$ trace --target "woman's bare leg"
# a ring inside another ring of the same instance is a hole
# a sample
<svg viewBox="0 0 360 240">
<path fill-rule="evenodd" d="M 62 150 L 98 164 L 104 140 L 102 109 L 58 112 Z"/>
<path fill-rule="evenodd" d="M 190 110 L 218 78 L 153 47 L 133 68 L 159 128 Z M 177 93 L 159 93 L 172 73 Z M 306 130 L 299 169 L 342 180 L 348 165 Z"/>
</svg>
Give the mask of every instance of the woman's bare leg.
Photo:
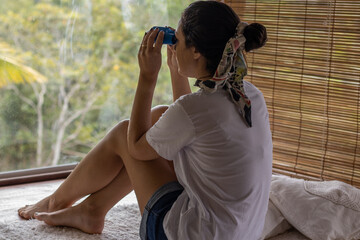
<svg viewBox="0 0 360 240">
<path fill-rule="evenodd" d="M 114 194 L 122 183 L 123 184 L 122 180 L 116 179 L 105 188 L 96 193 L 91 195 L 83 202 L 76 206 L 51 213 L 40 213 L 35 216 L 38 220 L 42 220 L 51 225 L 57 225 L 73 227 L 77 228 L 85 232 L 92 233 L 100 233 L 103 228 L 104 218 L 108 210 L 116 203 Z M 121 144 L 118 150 L 125 167 L 122 171 L 126 171 L 131 181 L 131 185 L 134 189 L 137 197 L 141 213 L 142 213 L 147 202 L 156 190 L 165 184 L 177 180 L 171 164 L 166 160 L 161 158 L 149 161 L 140 161 L 133 158 L 128 154 L 127 144 Z M 127 142 L 127 130 L 128 122 L 124 121 L 113 130 L 111 135 L 115 135 L 120 142 Z M 124 176 L 121 172 L 118 176 Z M 103 206 L 104 202 L 106 202 L 106 206 Z M 109 199 L 115 199 L 111 202 Z"/>
<path fill-rule="evenodd" d="M 34 205 L 27 206 L 19 209 L 19 215 L 26 219 L 33 218 L 35 212 L 50 212 L 65 208 L 70 206 L 79 199 L 87 195 L 98 191 L 110 183 L 119 173 L 123 166 L 121 159 L 113 151 L 110 147 L 106 137 L 98 143 L 78 165 L 69 176 L 52 195 L 42 200 Z"/>
<path fill-rule="evenodd" d="M 143 161 L 135 159 L 130 155 L 127 147 L 122 147 L 121 150 L 122 154 L 121 155 L 122 159 L 129 177 L 136 195 L 141 214 L 143 214 L 144 209 L 153 194 L 162 186 L 170 182 L 177 181 L 177 178 L 173 166 L 172 162 L 167 161 L 166 159 L 160 158 L 152 160 L 147 161 Z M 122 131 L 123 141 L 127 141 L 127 126 L 128 122 L 124 122 L 124 126 L 119 130 Z"/>
<path fill-rule="evenodd" d="M 123 144 L 119 149 L 119 153 L 124 163 L 125 167 L 121 171 L 117 178 L 107 186 L 96 193 L 92 194 L 83 202 L 76 206 L 49 213 L 37 213 L 35 216 L 36 219 L 43 221 L 50 225 L 74 227 L 88 233 L 101 233 L 104 226 L 104 219 L 106 214 L 122 195 L 117 196 L 120 186 L 123 192 L 124 179 L 120 179 L 125 175 L 124 172 L 128 175 L 127 181 L 131 182 L 130 186 L 134 188 L 141 213 L 142 214 L 146 204 L 157 189 L 167 183 L 177 180 L 173 169 L 167 160 L 160 158 L 155 160 L 145 161 L 136 160 L 129 155 L 127 145 Z M 127 140 L 127 130 L 128 122 L 124 121 L 120 125 L 116 127 L 116 135 L 121 136 L 122 142 Z"/>
<path fill-rule="evenodd" d="M 99 191 L 92 194 L 79 204 L 74 206 L 49 213 L 39 213 L 35 216 L 38 220 L 45 221 L 48 225 L 65 226 L 73 227 L 88 233 L 101 233 L 104 227 L 104 221 L 107 213 L 117 202 L 129 193 L 133 189 L 125 168 L 123 168 L 114 180 L 104 188 Z"/>
<path fill-rule="evenodd" d="M 53 194 L 33 205 L 23 207 L 18 210 L 20 216 L 26 219 L 34 218 L 34 212 L 52 212 L 69 207 L 79 199 L 85 196 L 99 191 L 111 183 L 124 167 L 120 154 L 119 149 L 123 146 L 127 145 L 126 141 L 122 143 L 122 139 L 119 136 L 120 123 L 111 130 L 104 139 L 100 141 L 98 145 L 92 150 L 89 153 L 80 163 L 69 176 Z M 161 106 L 153 109 L 152 114 L 153 122 L 154 124 L 161 115 L 168 107 Z M 118 192 L 122 185 L 117 186 Z M 117 200 L 118 202 L 123 196 Z M 129 186 L 124 186 L 126 189 Z"/>
</svg>

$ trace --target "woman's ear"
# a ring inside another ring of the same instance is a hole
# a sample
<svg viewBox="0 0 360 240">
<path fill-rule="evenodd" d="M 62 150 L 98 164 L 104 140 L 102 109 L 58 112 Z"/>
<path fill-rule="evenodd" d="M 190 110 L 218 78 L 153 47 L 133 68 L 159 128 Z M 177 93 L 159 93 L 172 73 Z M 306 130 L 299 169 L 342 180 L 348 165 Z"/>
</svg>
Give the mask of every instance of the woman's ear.
<svg viewBox="0 0 360 240">
<path fill-rule="evenodd" d="M 192 51 L 194 60 L 197 60 L 202 56 L 200 52 L 193 46 L 191 47 Z"/>
</svg>

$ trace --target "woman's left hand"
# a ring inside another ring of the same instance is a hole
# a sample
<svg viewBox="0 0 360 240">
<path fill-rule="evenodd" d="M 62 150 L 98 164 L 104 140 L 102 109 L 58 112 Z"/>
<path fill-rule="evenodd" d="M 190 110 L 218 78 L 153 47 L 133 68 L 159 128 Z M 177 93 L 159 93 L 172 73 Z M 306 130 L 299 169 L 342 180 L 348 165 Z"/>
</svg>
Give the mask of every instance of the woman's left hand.
<svg viewBox="0 0 360 240">
<path fill-rule="evenodd" d="M 173 72 L 177 73 L 178 71 L 178 65 L 176 57 L 176 53 L 175 46 L 173 45 L 168 45 L 167 48 L 167 63 L 169 68 L 171 72 Z"/>
<path fill-rule="evenodd" d="M 162 31 L 159 32 L 159 29 L 152 29 L 146 33 L 142 41 L 138 54 L 138 59 L 140 70 L 140 75 L 144 76 L 147 78 L 155 78 L 155 82 L 156 81 L 158 73 L 161 67 L 161 60 L 162 58 L 161 53 L 161 49 L 163 41 L 164 36 L 164 32 Z M 157 35 L 157 39 L 154 45 L 154 42 Z"/>
</svg>

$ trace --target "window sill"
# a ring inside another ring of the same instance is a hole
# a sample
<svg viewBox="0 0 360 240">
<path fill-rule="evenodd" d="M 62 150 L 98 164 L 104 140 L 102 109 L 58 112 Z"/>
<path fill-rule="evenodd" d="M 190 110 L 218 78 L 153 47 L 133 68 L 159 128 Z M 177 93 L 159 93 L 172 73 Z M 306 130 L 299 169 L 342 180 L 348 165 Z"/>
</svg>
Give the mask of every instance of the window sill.
<svg viewBox="0 0 360 240">
<path fill-rule="evenodd" d="M 69 164 L 62 165 L 49 167 L 36 168 L 24 170 L 19 170 L 0 173 L 0 186 L 7 186 L 11 185 L 42 181 L 60 179 L 66 178 L 70 174 L 77 164 L 78 163 L 73 163 Z"/>
</svg>

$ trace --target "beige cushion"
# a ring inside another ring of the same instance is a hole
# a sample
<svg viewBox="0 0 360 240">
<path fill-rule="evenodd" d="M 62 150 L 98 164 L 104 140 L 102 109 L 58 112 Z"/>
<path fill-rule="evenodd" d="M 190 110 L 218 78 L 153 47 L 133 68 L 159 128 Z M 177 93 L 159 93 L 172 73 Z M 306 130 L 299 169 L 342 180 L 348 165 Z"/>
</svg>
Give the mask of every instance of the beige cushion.
<svg viewBox="0 0 360 240">
<path fill-rule="evenodd" d="M 359 202 L 360 190 L 347 184 L 336 181 L 322 182 L 308 182 L 300 179 L 296 179 L 283 176 L 278 176 L 274 175 L 271 188 L 270 198 L 274 204 L 280 211 L 287 221 L 294 227 L 306 236 L 312 239 L 321 240 L 343 239 L 341 240 L 360 239 L 360 219 Z"/>
</svg>

